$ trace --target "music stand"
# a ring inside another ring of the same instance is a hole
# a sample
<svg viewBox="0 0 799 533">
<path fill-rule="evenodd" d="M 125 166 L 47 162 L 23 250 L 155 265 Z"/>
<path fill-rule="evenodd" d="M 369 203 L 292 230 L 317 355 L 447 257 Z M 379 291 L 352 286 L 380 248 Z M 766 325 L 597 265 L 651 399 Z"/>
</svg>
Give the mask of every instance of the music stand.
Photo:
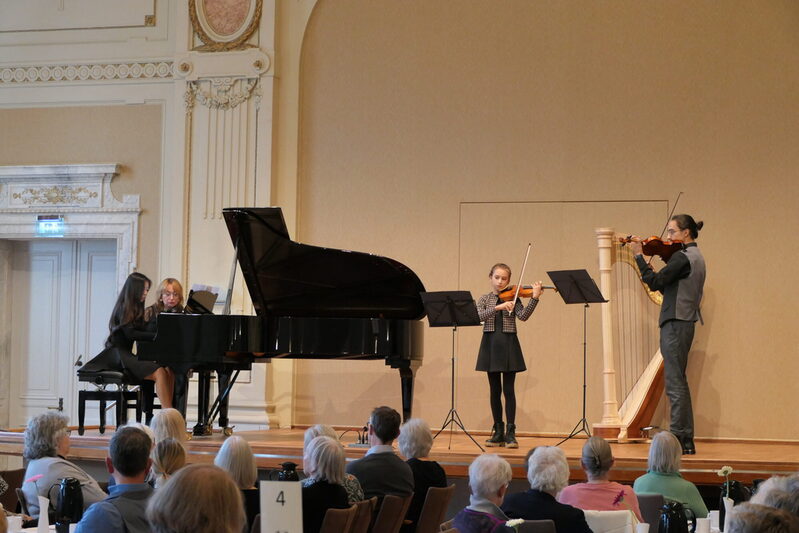
<svg viewBox="0 0 799 533">
<path fill-rule="evenodd" d="M 591 436 L 586 417 L 586 395 L 587 387 L 586 383 L 587 363 L 587 310 L 590 303 L 603 303 L 608 302 L 586 270 L 576 270 L 554 271 L 547 273 L 566 304 L 584 304 L 583 323 L 583 383 L 582 406 L 582 417 L 577 423 L 569 435 L 559 442 L 557 446 L 583 432 L 589 437 Z"/>
<path fill-rule="evenodd" d="M 451 449 L 452 434 L 455 429 L 451 426 L 456 425 L 477 445 L 481 452 L 486 450 L 471 436 L 464 426 L 455 407 L 455 334 L 459 326 L 475 326 L 480 324 L 475 303 L 469 291 L 441 291 L 437 292 L 424 292 L 420 293 L 427 315 L 429 327 L 452 327 L 451 378 L 451 407 L 440 430 L 435 434 L 434 439 L 449 425 L 450 429 L 450 441 L 447 449 Z"/>
</svg>

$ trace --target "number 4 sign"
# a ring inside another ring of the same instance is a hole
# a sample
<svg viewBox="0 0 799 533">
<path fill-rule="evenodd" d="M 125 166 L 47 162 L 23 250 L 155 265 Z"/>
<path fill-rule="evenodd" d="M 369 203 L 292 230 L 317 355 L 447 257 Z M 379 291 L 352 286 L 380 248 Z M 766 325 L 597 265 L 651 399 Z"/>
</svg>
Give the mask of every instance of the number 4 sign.
<svg viewBox="0 0 799 533">
<path fill-rule="evenodd" d="M 301 483 L 294 481 L 260 481 L 260 490 L 261 533 L 303 533 L 302 514 Z"/>
</svg>

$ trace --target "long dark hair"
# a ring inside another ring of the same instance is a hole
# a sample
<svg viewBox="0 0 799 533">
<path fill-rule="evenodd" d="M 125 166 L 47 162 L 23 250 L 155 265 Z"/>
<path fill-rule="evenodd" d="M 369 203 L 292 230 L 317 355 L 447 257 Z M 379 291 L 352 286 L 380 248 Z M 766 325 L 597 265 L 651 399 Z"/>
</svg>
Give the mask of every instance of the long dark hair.
<svg viewBox="0 0 799 533">
<path fill-rule="evenodd" d="M 130 274 L 124 284 L 113 309 L 109 322 L 110 338 L 117 330 L 125 325 L 142 322 L 144 313 L 144 305 L 142 298 L 146 287 L 152 286 L 149 278 L 143 274 L 135 272 Z"/>
<path fill-rule="evenodd" d="M 687 214 L 679 214 L 671 217 L 671 220 L 675 221 L 680 230 L 688 230 L 692 239 L 696 239 L 700 230 L 703 228 L 703 221 L 696 222 L 693 217 Z"/>
</svg>

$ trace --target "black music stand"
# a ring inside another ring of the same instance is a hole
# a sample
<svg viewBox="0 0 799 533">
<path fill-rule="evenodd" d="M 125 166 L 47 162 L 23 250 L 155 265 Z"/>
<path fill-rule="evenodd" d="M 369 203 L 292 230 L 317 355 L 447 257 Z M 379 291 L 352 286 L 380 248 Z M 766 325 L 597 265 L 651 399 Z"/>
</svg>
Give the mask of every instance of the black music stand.
<svg viewBox="0 0 799 533">
<path fill-rule="evenodd" d="M 451 378 L 451 407 L 440 430 L 435 434 L 434 439 L 449 425 L 450 429 L 450 441 L 447 449 L 451 449 L 452 434 L 454 429 L 451 425 L 456 425 L 477 445 L 481 452 L 486 450 L 471 436 L 464 426 L 455 407 L 455 334 L 459 326 L 475 326 L 480 324 L 475 303 L 469 291 L 442 291 L 438 292 L 424 292 L 420 293 L 427 316 L 430 327 L 452 327 Z"/>
<path fill-rule="evenodd" d="M 583 323 L 583 382 L 582 405 L 582 417 L 577 423 L 569 435 L 559 442 L 557 446 L 583 432 L 589 437 L 591 436 L 586 417 L 586 395 L 587 387 L 586 383 L 587 361 L 587 310 L 590 303 L 603 303 L 607 301 L 587 271 L 583 270 L 552 271 L 547 273 L 566 304 L 584 304 Z"/>
</svg>

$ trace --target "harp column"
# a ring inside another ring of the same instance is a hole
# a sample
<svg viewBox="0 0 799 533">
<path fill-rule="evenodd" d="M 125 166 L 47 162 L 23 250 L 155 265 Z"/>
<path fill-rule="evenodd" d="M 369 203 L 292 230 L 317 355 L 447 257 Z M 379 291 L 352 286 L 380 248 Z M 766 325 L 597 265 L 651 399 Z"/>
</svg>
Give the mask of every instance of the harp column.
<svg viewBox="0 0 799 533">
<path fill-rule="evenodd" d="M 603 364 L 603 415 L 600 423 L 592 425 L 593 434 L 606 438 L 617 438 L 622 427 L 618 406 L 615 363 L 613 349 L 613 322 L 611 305 L 613 305 L 611 272 L 612 266 L 612 250 L 614 230 L 610 228 L 599 228 L 595 229 L 599 254 L 600 287 L 603 297 L 609 302 L 601 304 L 602 316 Z"/>
</svg>

